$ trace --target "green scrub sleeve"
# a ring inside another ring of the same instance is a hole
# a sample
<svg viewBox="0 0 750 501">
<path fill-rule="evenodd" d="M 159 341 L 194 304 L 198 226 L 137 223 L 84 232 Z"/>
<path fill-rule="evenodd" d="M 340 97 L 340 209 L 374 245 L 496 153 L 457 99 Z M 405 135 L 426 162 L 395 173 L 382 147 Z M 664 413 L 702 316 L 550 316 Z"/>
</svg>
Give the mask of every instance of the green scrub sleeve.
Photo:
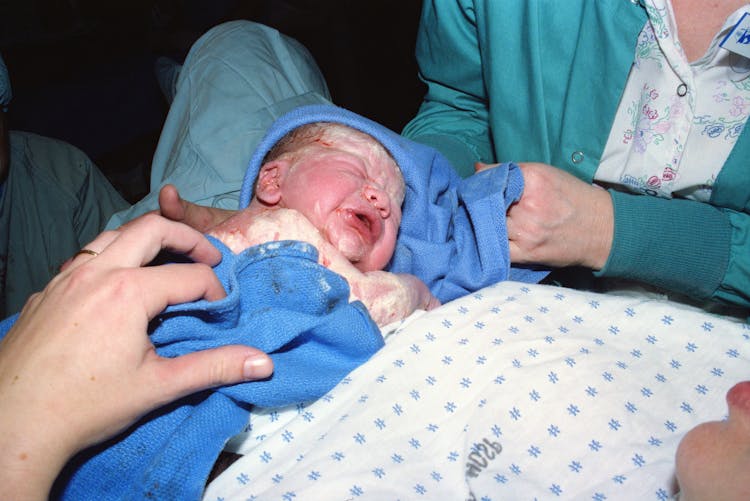
<svg viewBox="0 0 750 501">
<path fill-rule="evenodd" d="M 745 306 L 750 306 L 750 215 L 743 212 L 739 212 L 726 209 L 721 210 L 729 219 L 732 229 L 731 244 L 726 272 L 719 286 L 714 294 L 714 298 L 724 301 Z"/>
<path fill-rule="evenodd" d="M 472 11 L 466 0 L 453 4 L 441 3 L 439 17 L 434 2 L 425 2 L 420 22 L 416 46 L 416 56 L 419 66 L 419 77 L 427 85 L 427 91 L 417 116 L 406 125 L 402 132 L 405 137 L 438 149 L 447 157 L 461 176 L 466 177 L 473 174 L 475 161 L 496 162 L 490 133 L 488 101 L 484 84 L 481 55 L 477 49 L 478 41 Z"/>
<path fill-rule="evenodd" d="M 738 229 L 733 227 L 733 219 L 727 211 L 708 204 L 678 199 L 666 199 L 622 193 L 610 189 L 614 208 L 614 238 L 609 258 L 603 269 L 595 273 L 597 276 L 633 279 L 703 300 L 710 299 L 719 299 L 743 306 L 750 305 L 748 295 L 750 287 L 745 277 L 744 283 L 725 284 L 729 273 L 734 274 L 733 268 L 747 265 L 750 258 L 741 259 L 745 264 L 737 263 L 737 254 L 741 254 Z M 746 232 L 750 217 L 734 213 L 743 222 L 741 234 Z"/>
</svg>

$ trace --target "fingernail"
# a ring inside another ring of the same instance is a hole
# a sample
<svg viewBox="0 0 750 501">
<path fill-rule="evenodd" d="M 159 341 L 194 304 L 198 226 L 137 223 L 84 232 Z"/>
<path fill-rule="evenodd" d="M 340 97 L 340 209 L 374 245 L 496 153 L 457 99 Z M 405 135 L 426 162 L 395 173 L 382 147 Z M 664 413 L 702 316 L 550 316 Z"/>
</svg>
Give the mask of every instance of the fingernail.
<svg viewBox="0 0 750 501">
<path fill-rule="evenodd" d="M 269 357 L 262 355 L 256 355 L 258 354 L 249 356 L 245 361 L 243 368 L 243 375 L 247 380 L 254 380 L 269 377 L 273 371 L 273 364 Z"/>
</svg>

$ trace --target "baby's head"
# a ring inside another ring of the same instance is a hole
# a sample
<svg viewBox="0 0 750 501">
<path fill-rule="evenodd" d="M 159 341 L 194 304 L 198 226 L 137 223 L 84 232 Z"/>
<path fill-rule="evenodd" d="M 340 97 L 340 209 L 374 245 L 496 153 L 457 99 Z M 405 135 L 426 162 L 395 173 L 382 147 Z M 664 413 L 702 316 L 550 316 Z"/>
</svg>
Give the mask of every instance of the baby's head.
<svg viewBox="0 0 750 501">
<path fill-rule="evenodd" d="M 679 500 L 750 500 L 750 380 L 736 385 L 729 390 L 726 398 L 729 410 L 728 417 L 725 421 L 708 422 L 701 424 L 689 431 L 682 440 L 676 453 L 676 468 L 680 492 Z"/>
<path fill-rule="evenodd" d="M 317 122 L 298 127 L 283 137 L 266 155 L 259 171 L 251 204 L 257 207 L 294 209 L 301 213 L 321 232 L 323 236 L 361 271 L 372 271 L 382 269 L 392 256 L 401 219 L 401 208 L 405 193 L 405 184 L 398 165 L 384 147 L 371 136 L 344 125 L 327 122 Z"/>
</svg>

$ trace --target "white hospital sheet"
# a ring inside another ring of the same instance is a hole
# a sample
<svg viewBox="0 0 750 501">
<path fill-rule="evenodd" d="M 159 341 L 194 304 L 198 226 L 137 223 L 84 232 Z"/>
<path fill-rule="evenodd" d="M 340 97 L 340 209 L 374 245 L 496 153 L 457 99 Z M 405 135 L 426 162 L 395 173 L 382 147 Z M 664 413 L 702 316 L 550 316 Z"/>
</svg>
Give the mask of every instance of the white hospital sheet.
<svg viewBox="0 0 750 501">
<path fill-rule="evenodd" d="M 244 455 L 208 486 L 204 498 L 209 501 L 237 499 L 294 501 L 298 500 L 527 499 L 667 499 L 674 493 L 673 458 L 679 440 L 694 424 L 726 417 L 725 392 L 738 381 L 750 379 L 750 330 L 746 324 L 652 297 L 602 295 L 550 286 L 504 282 L 431 311 L 413 315 L 390 337 L 382 350 L 319 401 L 286 409 L 253 411 L 247 433 L 235 439 L 230 447 Z"/>
</svg>

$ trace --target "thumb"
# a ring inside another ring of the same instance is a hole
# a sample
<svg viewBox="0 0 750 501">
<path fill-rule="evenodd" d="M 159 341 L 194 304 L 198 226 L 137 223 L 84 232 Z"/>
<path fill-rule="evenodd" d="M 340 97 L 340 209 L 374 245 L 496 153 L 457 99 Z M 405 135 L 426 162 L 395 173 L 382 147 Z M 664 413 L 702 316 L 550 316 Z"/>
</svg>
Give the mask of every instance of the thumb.
<svg viewBox="0 0 750 501">
<path fill-rule="evenodd" d="M 154 377 L 159 384 L 153 388 L 161 386 L 161 401 L 166 403 L 196 392 L 215 387 L 268 378 L 273 372 L 273 362 L 267 354 L 252 347 L 237 345 L 230 345 L 187 354 L 172 359 L 162 358 L 157 361 Z"/>
<path fill-rule="evenodd" d="M 441 306 L 441 303 L 439 299 L 434 296 L 430 295 L 430 299 L 428 304 L 426 308 L 427 311 L 437 308 Z"/>
<path fill-rule="evenodd" d="M 186 216 L 186 207 L 177 189 L 174 185 L 168 184 L 161 188 L 158 195 L 159 211 L 163 217 L 176 221 L 183 221 Z"/>
</svg>

